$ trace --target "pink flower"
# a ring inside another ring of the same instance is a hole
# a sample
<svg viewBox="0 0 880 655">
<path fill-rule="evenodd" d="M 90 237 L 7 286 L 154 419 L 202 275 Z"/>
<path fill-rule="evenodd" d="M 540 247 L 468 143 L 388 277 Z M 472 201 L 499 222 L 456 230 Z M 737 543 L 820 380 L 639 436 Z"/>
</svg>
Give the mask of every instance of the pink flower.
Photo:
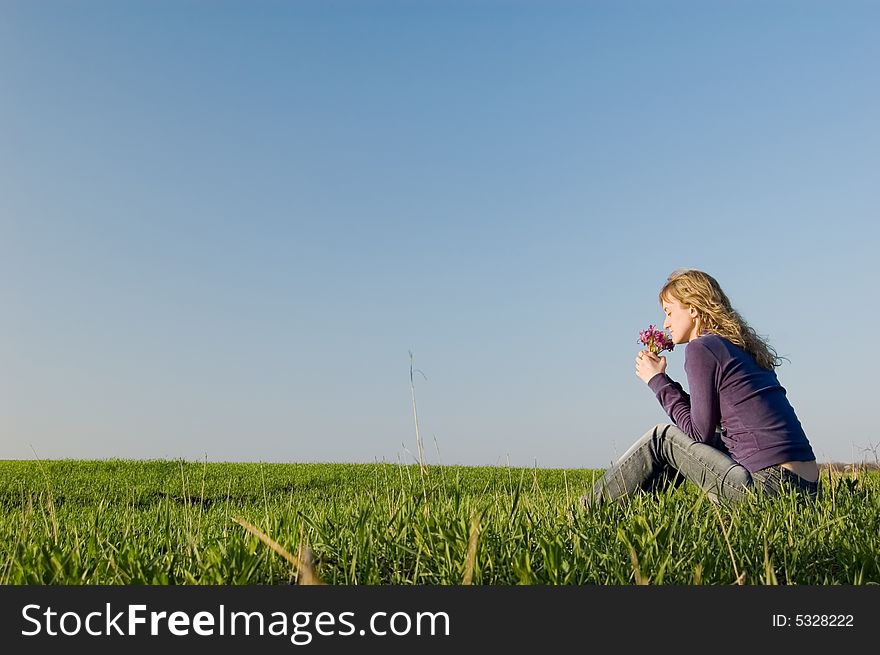
<svg viewBox="0 0 880 655">
<path fill-rule="evenodd" d="M 672 351 L 674 347 L 672 339 L 663 331 L 655 329 L 655 327 L 652 323 L 647 330 L 641 330 L 639 333 L 639 343 L 644 344 L 651 353 L 658 354 L 666 350 Z"/>
</svg>

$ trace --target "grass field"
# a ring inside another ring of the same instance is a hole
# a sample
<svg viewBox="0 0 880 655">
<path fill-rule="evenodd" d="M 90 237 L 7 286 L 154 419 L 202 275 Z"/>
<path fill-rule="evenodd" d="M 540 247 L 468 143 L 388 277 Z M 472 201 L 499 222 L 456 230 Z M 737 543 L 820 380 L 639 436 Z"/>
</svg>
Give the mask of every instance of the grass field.
<svg viewBox="0 0 880 655">
<path fill-rule="evenodd" d="M 0 584 L 282 584 L 315 581 L 333 584 L 627 585 L 632 584 L 823 584 L 880 584 L 880 472 L 823 470 L 821 500 L 811 505 L 793 496 L 755 499 L 735 508 L 717 507 L 687 485 L 655 496 L 638 496 L 624 507 L 613 505 L 572 517 L 565 512 L 601 471 L 491 467 L 411 466 L 396 464 L 280 464 L 110 460 L 98 461 L 0 461 Z"/>
</svg>

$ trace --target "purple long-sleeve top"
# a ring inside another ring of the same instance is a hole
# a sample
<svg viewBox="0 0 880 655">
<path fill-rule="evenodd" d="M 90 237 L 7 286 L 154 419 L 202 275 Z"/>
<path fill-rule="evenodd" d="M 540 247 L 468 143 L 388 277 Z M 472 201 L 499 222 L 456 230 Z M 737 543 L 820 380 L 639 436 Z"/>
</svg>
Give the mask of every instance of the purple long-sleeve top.
<svg viewBox="0 0 880 655">
<path fill-rule="evenodd" d="M 775 373 L 758 365 L 753 356 L 726 339 L 714 334 L 704 334 L 688 343 L 684 365 L 690 394 L 664 373 L 655 375 L 647 382 L 666 412 L 677 427 L 697 441 L 713 444 L 717 427 L 721 426 L 723 443 L 733 459 L 751 472 L 789 461 L 807 461 L 815 459 L 812 449 L 800 422 Z"/>
</svg>

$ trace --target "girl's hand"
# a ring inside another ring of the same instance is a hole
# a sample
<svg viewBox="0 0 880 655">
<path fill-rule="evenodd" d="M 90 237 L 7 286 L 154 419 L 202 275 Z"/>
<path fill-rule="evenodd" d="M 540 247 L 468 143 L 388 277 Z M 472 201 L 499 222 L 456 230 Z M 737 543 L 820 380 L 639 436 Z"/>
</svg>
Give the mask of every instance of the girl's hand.
<svg viewBox="0 0 880 655">
<path fill-rule="evenodd" d="M 657 355 L 647 350 L 642 350 L 637 356 L 635 362 L 635 368 L 636 374 L 643 382 L 648 383 L 650 379 L 659 373 L 664 373 L 667 366 L 667 362 L 666 357 Z"/>
</svg>

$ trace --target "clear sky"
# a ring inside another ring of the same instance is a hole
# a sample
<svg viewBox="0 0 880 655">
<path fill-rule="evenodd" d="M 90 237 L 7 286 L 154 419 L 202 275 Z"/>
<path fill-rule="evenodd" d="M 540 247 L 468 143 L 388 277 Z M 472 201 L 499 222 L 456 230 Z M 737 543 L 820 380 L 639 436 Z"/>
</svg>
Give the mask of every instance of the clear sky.
<svg viewBox="0 0 880 655">
<path fill-rule="evenodd" d="M 633 370 L 639 330 L 663 320 L 656 294 L 671 269 L 700 267 L 717 278 L 743 316 L 789 360 L 777 371 L 821 461 L 860 461 L 878 442 L 876 393 L 880 218 L 880 3 L 844 1 L 629 2 L 477 1 L 0 1 L 0 458 L 179 458 L 214 461 L 413 462 L 417 452 L 410 375 L 411 351 L 419 425 L 429 463 L 602 468 L 666 414 Z M 684 345 L 669 354 L 669 374 L 683 382 Z"/>
</svg>

